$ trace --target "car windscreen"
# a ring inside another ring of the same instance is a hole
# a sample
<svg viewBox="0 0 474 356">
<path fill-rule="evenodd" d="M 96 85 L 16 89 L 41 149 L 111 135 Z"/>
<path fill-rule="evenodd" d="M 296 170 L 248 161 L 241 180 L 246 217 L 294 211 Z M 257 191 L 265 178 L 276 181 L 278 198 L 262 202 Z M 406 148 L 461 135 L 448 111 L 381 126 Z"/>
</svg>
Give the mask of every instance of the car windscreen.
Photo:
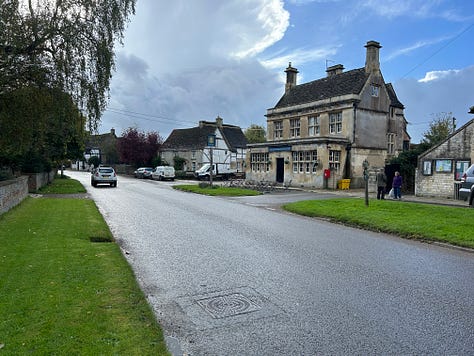
<svg viewBox="0 0 474 356">
<path fill-rule="evenodd" d="M 110 169 L 104 168 L 100 168 L 99 171 L 101 173 L 113 173 L 113 169 L 108 168 Z"/>
</svg>

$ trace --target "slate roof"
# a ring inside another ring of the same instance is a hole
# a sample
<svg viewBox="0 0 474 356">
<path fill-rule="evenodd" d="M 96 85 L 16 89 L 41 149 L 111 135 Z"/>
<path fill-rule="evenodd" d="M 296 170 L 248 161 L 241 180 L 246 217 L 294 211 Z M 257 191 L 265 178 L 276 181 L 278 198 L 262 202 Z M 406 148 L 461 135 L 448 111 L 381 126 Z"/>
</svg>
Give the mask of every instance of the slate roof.
<svg viewBox="0 0 474 356">
<path fill-rule="evenodd" d="M 275 108 L 283 108 L 301 104 L 313 102 L 326 99 L 333 97 L 350 94 L 359 94 L 370 75 L 366 73 L 365 68 L 360 68 L 337 74 L 313 81 L 295 86 L 285 93 L 276 105 Z"/>
<path fill-rule="evenodd" d="M 105 146 L 110 145 L 115 145 L 118 139 L 115 133 L 105 133 L 107 134 L 94 135 L 90 135 L 87 139 L 85 145 L 86 150 L 94 149 L 95 148 L 99 148 L 103 149 Z"/>
<path fill-rule="evenodd" d="M 201 126 L 187 129 L 174 129 L 163 144 L 161 149 L 199 150 L 207 146 L 208 135 L 214 133 L 217 127 L 216 124 L 206 124 Z M 245 148 L 247 144 L 247 140 L 240 127 L 231 125 L 223 125 L 220 129 L 222 136 L 226 141 L 231 151 L 234 151 L 238 148 Z"/>
<path fill-rule="evenodd" d="M 397 107 L 403 109 L 404 109 L 404 105 L 399 101 L 394 89 L 391 83 L 387 83 L 386 86 L 387 91 L 391 102 L 391 106 Z"/>
</svg>

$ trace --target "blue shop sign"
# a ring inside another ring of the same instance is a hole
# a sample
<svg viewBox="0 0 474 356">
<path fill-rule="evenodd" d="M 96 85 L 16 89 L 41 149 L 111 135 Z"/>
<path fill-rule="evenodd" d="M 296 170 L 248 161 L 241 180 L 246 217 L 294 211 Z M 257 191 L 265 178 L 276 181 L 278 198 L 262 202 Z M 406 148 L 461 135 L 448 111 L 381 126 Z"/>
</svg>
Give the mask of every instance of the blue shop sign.
<svg viewBox="0 0 474 356">
<path fill-rule="evenodd" d="M 281 146 L 277 147 L 270 147 L 268 148 L 268 152 L 278 152 L 287 151 L 291 151 L 291 146 Z"/>
</svg>

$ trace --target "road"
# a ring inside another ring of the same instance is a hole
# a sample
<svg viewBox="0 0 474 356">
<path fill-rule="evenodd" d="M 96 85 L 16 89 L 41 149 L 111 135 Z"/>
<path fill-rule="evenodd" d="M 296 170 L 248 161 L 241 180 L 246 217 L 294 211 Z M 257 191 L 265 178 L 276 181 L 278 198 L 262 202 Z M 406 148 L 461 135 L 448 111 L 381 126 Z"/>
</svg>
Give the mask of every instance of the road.
<svg viewBox="0 0 474 356">
<path fill-rule="evenodd" d="M 176 355 L 392 355 L 474 355 L 474 254 L 468 252 L 402 239 L 390 235 L 364 231 L 287 213 L 277 209 L 275 204 L 310 196 L 291 193 L 243 198 L 210 197 L 176 191 L 171 188 L 172 183 L 147 181 L 119 176 L 118 188 L 91 188 L 88 173 L 68 172 L 70 176 L 83 182 L 105 218 L 135 273 L 164 330 L 170 350 Z M 312 193 L 315 198 L 328 197 Z"/>
</svg>

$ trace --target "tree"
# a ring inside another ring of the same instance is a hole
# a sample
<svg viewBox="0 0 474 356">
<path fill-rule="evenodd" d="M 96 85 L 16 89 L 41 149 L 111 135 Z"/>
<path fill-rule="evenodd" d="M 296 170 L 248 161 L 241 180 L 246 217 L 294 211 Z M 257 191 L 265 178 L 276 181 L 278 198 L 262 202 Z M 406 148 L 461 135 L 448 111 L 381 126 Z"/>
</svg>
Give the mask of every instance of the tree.
<svg viewBox="0 0 474 356">
<path fill-rule="evenodd" d="M 266 142 L 266 132 L 264 127 L 255 124 L 251 124 L 250 127 L 245 130 L 244 129 L 244 134 L 247 139 L 248 144 L 249 143 L 261 143 Z"/>
<path fill-rule="evenodd" d="M 63 160 L 77 158 L 82 155 L 84 143 L 84 119 L 69 95 L 59 89 L 51 88 L 40 89 L 32 86 L 28 86 L 0 95 L 0 164 L 20 169 L 26 172 L 39 172 L 43 170 L 49 170 L 53 163 L 60 164 Z"/>
<path fill-rule="evenodd" d="M 89 128 L 96 130 L 102 113 L 105 108 L 114 64 L 114 43 L 122 40 L 125 27 L 130 15 L 134 13 L 136 0 L 2 0 L 0 8 L 0 79 L 0 95 L 27 86 L 57 88 L 70 95 L 76 105 L 88 118 Z"/>
<path fill-rule="evenodd" d="M 151 132 L 147 133 L 138 131 L 136 128 L 129 128 L 124 131 L 121 138 L 119 138 L 118 145 L 118 150 L 121 162 L 133 165 L 137 167 L 142 166 L 151 166 L 156 157 L 163 141 L 157 132 Z"/>
<path fill-rule="evenodd" d="M 426 148 L 434 147 L 433 146 L 445 140 L 450 134 L 454 132 L 455 128 L 455 120 L 451 113 L 442 112 L 431 116 L 434 116 L 429 126 L 429 130 L 424 133 L 424 136 L 421 142 L 429 147 Z"/>
</svg>

